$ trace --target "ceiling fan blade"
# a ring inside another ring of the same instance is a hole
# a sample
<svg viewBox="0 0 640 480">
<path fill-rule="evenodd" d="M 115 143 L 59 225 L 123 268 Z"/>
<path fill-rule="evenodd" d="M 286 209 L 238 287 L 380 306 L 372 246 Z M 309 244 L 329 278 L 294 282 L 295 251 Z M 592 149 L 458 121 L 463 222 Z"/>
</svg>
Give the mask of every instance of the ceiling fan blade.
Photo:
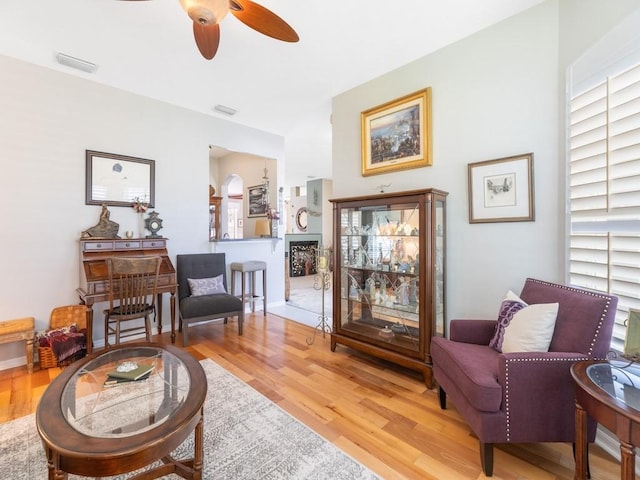
<svg viewBox="0 0 640 480">
<path fill-rule="evenodd" d="M 199 50 L 203 57 L 210 60 L 214 57 L 218 49 L 220 38 L 220 29 L 219 24 L 208 25 L 204 25 L 197 22 L 193 22 L 193 31 L 196 43 Z"/>
<path fill-rule="evenodd" d="M 295 42 L 299 41 L 299 37 L 295 30 L 277 15 L 266 8 L 250 0 L 229 0 L 230 8 L 231 13 L 242 22 L 251 28 L 263 34 L 282 41 L 291 42 Z"/>
</svg>

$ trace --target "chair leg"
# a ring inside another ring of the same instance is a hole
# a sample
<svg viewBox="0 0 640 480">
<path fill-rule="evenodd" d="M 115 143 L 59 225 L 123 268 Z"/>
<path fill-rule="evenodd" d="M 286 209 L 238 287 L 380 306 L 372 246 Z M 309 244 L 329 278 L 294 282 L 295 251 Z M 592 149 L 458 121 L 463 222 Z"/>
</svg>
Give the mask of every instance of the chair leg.
<svg viewBox="0 0 640 480">
<path fill-rule="evenodd" d="M 184 322 L 182 330 L 183 338 L 183 346 L 185 346 L 185 348 L 188 344 L 188 322 Z"/>
<path fill-rule="evenodd" d="M 231 295 L 236 295 L 235 282 L 236 275 L 236 271 L 231 271 Z"/>
<path fill-rule="evenodd" d="M 245 275 L 243 272 L 241 275 L 241 295 L 242 305 L 243 311 L 245 307 L 246 297 Z"/>
<path fill-rule="evenodd" d="M 266 267 L 262 272 L 262 280 L 263 308 L 263 316 L 266 316 L 267 312 L 267 286 L 266 271 Z"/>
<path fill-rule="evenodd" d="M 244 314 L 244 310 L 240 312 L 238 316 L 238 331 L 239 335 L 242 335 L 243 333 L 243 328 Z"/>
<path fill-rule="evenodd" d="M 443 388 L 439 386 L 439 395 L 440 407 L 443 411 L 444 410 L 446 409 L 446 393 Z"/>
<path fill-rule="evenodd" d="M 481 459 L 482 469 L 486 477 L 491 477 L 493 473 L 493 443 L 488 443 L 480 442 L 480 453 Z"/>
<path fill-rule="evenodd" d="M 150 317 L 151 316 L 147 315 L 145 317 L 145 328 L 146 340 L 147 342 L 151 342 L 151 328 Z"/>
<path fill-rule="evenodd" d="M 255 314 L 255 308 L 256 286 L 256 273 L 254 270 L 251 274 L 250 280 L 250 284 L 251 306 L 251 312 Z"/>
<path fill-rule="evenodd" d="M 104 325 L 104 329 L 105 333 L 104 337 L 105 343 L 105 348 L 109 347 L 109 313 L 105 314 Z"/>
</svg>

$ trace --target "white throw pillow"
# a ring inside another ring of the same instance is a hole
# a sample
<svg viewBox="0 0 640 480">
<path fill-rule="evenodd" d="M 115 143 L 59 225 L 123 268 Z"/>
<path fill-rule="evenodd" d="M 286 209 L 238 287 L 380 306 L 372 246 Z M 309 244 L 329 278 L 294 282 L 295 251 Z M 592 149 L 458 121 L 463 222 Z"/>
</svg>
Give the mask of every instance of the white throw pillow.
<svg viewBox="0 0 640 480">
<path fill-rule="evenodd" d="M 513 317 L 504 331 L 504 336 L 501 348 L 503 353 L 524 352 L 547 352 L 552 338 L 555 326 L 559 306 L 558 302 L 548 304 L 536 304 L 527 306 L 518 311 Z"/>
<path fill-rule="evenodd" d="M 187 278 L 191 292 L 191 297 L 200 296 L 213 294 L 226 293 L 223 281 L 223 274 L 211 278 L 193 279 Z"/>
</svg>

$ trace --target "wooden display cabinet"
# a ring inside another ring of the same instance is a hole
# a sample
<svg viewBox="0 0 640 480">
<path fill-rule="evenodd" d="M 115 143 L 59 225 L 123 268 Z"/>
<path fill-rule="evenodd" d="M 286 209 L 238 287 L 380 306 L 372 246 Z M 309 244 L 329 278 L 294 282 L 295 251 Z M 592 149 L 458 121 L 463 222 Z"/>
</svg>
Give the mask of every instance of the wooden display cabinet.
<svg viewBox="0 0 640 480">
<path fill-rule="evenodd" d="M 433 388 L 430 348 L 430 338 L 435 335 L 445 336 L 445 203 L 447 192 L 434 189 L 408 191 L 347 198 L 333 199 L 334 247 L 333 331 L 331 335 L 331 351 L 339 343 L 378 357 L 422 372 L 427 386 Z"/>
</svg>

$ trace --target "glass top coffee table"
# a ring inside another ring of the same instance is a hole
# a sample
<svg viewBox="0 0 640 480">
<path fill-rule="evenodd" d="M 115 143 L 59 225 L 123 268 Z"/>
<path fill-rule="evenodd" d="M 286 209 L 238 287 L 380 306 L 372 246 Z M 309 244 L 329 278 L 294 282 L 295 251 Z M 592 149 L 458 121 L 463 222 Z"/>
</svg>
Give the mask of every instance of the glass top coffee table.
<svg viewBox="0 0 640 480">
<path fill-rule="evenodd" d="M 65 478 L 67 473 L 96 477 L 115 475 L 133 471 L 159 461 L 159 465 L 140 474 L 140 478 L 155 478 L 173 473 L 189 479 L 201 480 L 203 457 L 203 406 L 207 389 L 206 376 L 199 362 L 189 354 L 171 345 L 147 343 L 130 343 L 99 352 L 66 368 L 47 388 L 37 408 L 36 423 L 47 456 L 49 479 Z M 175 460 L 169 454 L 194 432 L 194 457 L 187 460 Z M 139 366 L 138 371 L 149 371 L 138 380 L 119 380 L 108 375 L 122 375 L 123 371 Z"/>
</svg>

